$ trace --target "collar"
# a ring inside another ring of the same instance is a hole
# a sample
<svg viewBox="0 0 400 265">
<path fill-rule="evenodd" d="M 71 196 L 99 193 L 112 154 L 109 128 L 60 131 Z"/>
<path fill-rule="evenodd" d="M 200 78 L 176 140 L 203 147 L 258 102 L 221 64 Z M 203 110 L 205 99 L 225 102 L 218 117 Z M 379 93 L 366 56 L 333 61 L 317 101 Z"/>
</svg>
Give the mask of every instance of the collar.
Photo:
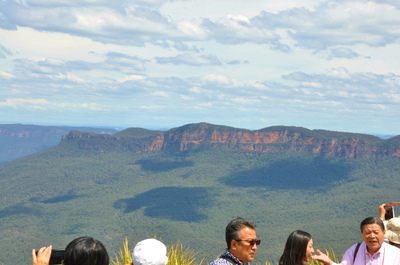
<svg viewBox="0 0 400 265">
<path fill-rule="evenodd" d="M 365 254 L 371 257 L 375 257 L 373 256 L 379 257 L 384 252 L 385 246 L 388 243 L 383 242 L 380 248 L 377 252 L 372 255 L 368 252 L 367 247 L 365 243 L 366 242 L 362 242 L 363 246 L 364 244 Z"/>
<path fill-rule="evenodd" d="M 244 263 L 243 263 L 231 253 L 230 253 L 228 249 L 226 249 L 226 250 L 221 256 L 221 258 L 225 257 L 228 256 L 226 257 L 231 257 L 233 260 L 237 262 L 237 264 L 244 265 L 250 265 L 250 262 Z"/>
</svg>

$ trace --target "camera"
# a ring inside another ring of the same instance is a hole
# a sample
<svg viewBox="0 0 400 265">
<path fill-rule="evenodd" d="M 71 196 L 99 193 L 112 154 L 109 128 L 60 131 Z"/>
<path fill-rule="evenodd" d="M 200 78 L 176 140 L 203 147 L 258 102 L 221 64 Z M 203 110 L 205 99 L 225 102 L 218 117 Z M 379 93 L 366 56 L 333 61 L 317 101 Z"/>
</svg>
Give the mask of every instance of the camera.
<svg viewBox="0 0 400 265">
<path fill-rule="evenodd" d="M 400 205 L 400 202 L 392 202 L 390 203 L 385 205 L 385 210 L 386 210 L 385 214 L 385 218 L 383 219 L 387 220 L 391 220 L 389 219 L 396 217 L 394 210 L 395 206 Z"/>
<path fill-rule="evenodd" d="M 389 220 L 395 216 L 394 213 L 394 207 L 392 206 L 388 207 L 386 207 L 385 210 L 386 210 L 385 215 L 385 220 Z"/>
<path fill-rule="evenodd" d="M 51 255 L 50 259 L 49 264 L 54 264 L 54 265 L 58 264 L 62 264 L 63 257 L 64 251 L 64 249 L 53 249 Z M 36 256 L 38 252 L 39 251 L 36 251 Z"/>
</svg>

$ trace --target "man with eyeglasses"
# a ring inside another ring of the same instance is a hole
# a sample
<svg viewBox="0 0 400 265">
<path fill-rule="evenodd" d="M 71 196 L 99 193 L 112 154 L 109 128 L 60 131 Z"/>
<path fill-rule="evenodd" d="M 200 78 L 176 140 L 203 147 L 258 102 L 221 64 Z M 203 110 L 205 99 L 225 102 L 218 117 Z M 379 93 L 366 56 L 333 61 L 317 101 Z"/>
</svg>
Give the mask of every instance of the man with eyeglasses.
<svg viewBox="0 0 400 265">
<path fill-rule="evenodd" d="M 261 241 L 257 238 L 255 229 L 256 225 L 252 222 L 243 218 L 239 217 L 229 222 L 226 228 L 225 234 L 227 246 L 227 250 L 220 257 L 209 264 L 210 265 L 249 265 L 253 261 L 258 247 Z"/>
</svg>

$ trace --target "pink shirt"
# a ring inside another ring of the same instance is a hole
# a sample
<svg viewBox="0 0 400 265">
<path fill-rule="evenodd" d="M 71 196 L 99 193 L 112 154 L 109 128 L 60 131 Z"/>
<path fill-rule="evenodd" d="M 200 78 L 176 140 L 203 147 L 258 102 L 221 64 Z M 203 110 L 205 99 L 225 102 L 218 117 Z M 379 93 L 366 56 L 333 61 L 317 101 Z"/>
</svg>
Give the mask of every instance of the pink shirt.
<svg viewBox="0 0 400 265">
<path fill-rule="evenodd" d="M 341 265 L 400 265 L 400 249 L 396 247 L 390 245 L 384 242 L 383 243 L 379 251 L 372 256 L 367 252 L 366 245 L 363 241 L 359 248 L 354 264 L 353 262 L 354 254 L 357 244 L 353 245 L 352 247 L 347 250 L 340 264 Z M 331 264 L 336 264 L 335 262 Z"/>
</svg>

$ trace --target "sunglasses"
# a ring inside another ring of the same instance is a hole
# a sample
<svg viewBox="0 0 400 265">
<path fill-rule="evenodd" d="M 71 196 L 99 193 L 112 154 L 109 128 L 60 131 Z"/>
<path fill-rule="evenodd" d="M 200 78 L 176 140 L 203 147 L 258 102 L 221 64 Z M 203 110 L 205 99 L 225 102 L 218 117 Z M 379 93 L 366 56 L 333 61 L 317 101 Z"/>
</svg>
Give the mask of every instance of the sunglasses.
<svg viewBox="0 0 400 265">
<path fill-rule="evenodd" d="M 251 240 L 235 240 L 238 241 L 244 241 L 249 242 L 250 245 L 252 245 L 256 244 L 257 246 L 260 245 L 261 241 L 262 240 L 257 239 L 259 240 L 253 239 Z"/>
</svg>

